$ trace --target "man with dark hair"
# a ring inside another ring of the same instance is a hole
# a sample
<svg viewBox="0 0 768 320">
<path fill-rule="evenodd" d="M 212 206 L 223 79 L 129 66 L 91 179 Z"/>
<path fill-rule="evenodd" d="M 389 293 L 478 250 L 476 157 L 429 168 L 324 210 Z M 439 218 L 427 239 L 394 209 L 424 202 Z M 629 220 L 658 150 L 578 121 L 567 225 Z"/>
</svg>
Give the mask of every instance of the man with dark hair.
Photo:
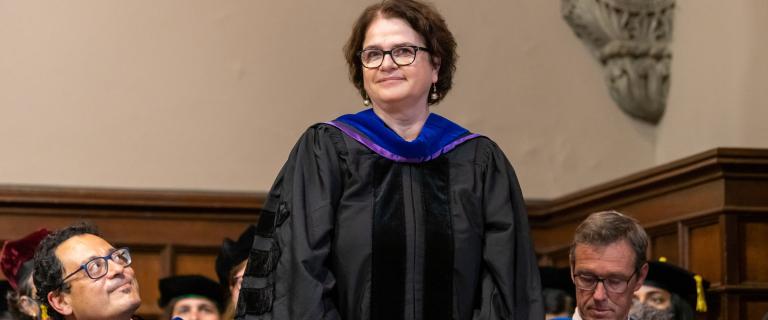
<svg viewBox="0 0 768 320">
<path fill-rule="evenodd" d="M 620 320 L 629 319 L 629 312 L 633 302 L 633 293 L 641 287 L 649 271 L 645 253 L 649 242 L 647 235 L 637 221 L 616 211 L 605 211 L 591 214 L 577 229 L 570 250 L 571 275 L 577 290 L 576 294 L 577 308 L 572 319 L 609 319 Z"/>
<path fill-rule="evenodd" d="M 138 285 L 131 267 L 131 257 L 127 248 L 115 248 L 100 236 L 95 227 L 87 224 L 78 224 L 60 230 L 46 237 L 40 244 L 34 258 L 35 267 L 34 282 L 38 290 L 38 296 L 51 319 L 130 319 L 141 303 Z"/>
</svg>

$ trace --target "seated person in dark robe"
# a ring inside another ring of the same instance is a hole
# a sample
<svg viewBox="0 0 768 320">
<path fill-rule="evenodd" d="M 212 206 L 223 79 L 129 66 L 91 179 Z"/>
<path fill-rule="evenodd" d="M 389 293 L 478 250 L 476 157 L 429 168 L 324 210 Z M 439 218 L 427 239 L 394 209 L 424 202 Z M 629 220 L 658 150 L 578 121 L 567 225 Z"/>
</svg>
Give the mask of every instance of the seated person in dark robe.
<svg viewBox="0 0 768 320">
<path fill-rule="evenodd" d="M 542 284 L 542 292 L 545 315 L 545 320 L 567 320 L 571 319 L 570 315 L 574 313 L 575 291 L 575 287 L 570 275 L 570 268 L 566 267 L 562 268 L 552 267 L 539 267 Z"/>
<path fill-rule="evenodd" d="M 8 300 L 0 299 L 0 320 L 11 320 L 13 319 L 8 309 Z M 7 280 L 0 280 L 0 297 L 6 296 L 8 294 L 13 291 L 13 290 Z"/>
<path fill-rule="evenodd" d="M 705 291 L 710 284 L 700 276 L 667 262 L 662 257 L 662 261 L 649 261 L 649 270 L 648 275 L 643 285 L 634 295 L 638 303 L 669 314 L 669 319 L 680 320 L 696 319 L 694 311 L 706 312 L 707 308 L 705 296 Z M 643 319 L 640 314 L 641 307 L 636 307 L 631 314 L 638 315 L 638 319 Z"/>
<path fill-rule="evenodd" d="M 181 275 L 164 278 L 159 281 L 159 287 L 161 296 L 159 300 L 159 305 L 164 311 L 162 319 L 168 320 L 180 318 L 184 320 L 219 320 L 225 304 L 225 298 L 224 291 L 218 283 L 206 277 L 199 275 Z"/>
<path fill-rule="evenodd" d="M 8 291 L 7 296 L 8 308 L 14 319 L 24 320 L 25 319 L 36 319 L 40 314 L 40 308 L 37 302 L 36 289 L 33 282 L 34 261 L 32 260 L 35 250 L 42 239 L 50 233 L 43 228 L 17 240 L 9 240 L 4 243 L 0 257 L 0 268 L 8 281 L 12 290 Z"/>
</svg>

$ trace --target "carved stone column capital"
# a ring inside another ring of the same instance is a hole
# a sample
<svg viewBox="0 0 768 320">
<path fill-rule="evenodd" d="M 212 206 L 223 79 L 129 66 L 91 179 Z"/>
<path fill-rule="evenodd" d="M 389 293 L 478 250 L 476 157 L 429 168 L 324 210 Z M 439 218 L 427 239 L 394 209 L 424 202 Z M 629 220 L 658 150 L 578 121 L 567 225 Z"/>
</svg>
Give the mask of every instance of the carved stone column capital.
<svg viewBox="0 0 768 320">
<path fill-rule="evenodd" d="M 656 124 L 664 113 L 670 82 L 670 69 L 671 53 L 669 46 L 671 39 L 675 0 L 562 0 L 561 6 L 563 17 L 604 68 L 604 75 L 611 96 L 623 111 L 636 118 Z"/>
</svg>

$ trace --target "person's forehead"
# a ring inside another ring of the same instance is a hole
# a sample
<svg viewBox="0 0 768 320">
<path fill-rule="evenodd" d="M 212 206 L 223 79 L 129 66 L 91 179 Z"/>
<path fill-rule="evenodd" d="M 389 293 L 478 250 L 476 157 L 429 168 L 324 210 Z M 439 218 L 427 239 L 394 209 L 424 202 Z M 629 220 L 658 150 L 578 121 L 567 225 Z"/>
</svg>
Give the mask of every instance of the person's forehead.
<svg viewBox="0 0 768 320">
<path fill-rule="evenodd" d="M 574 251 L 575 266 L 576 270 L 583 269 L 594 271 L 601 271 L 605 273 L 622 273 L 630 271 L 634 268 L 635 256 L 634 252 L 630 245 L 625 241 L 618 241 L 605 246 L 582 244 L 577 244 Z"/>
<path fill-rule="evenodd" d="M 80 234 L 72 237 L 64 241 L 56 248 L 55 253 L 57 257 L 65 266 L 68 264 L 74 264 L 78 265 L 94 257 L 102 256 L 108 253 L 114 248 L 105 240 L 95 235 L 89 234 Z"/>
<path fill-rule="evenodd" d="M 378 43 L 381 42 L 385 42 L 396 41 L 405 43 L 416 44 L 423 42 L 420 34 L 412 28 L 406 20 L 395 17 L 388 18 L 388 17 L 377 16 L 368 26 L 363 43 L 363 47 L 391 45 L 391 43 Z"/>
<path fill-rule="evenodd" d="M 176 307 L 183 306 L 193 306 L 210 305 L 214 305 L 216 304 L 212 301 L 206 298 L 202 297 L 189 297 L 181 299 L 175 304 Z"/>
</svg>

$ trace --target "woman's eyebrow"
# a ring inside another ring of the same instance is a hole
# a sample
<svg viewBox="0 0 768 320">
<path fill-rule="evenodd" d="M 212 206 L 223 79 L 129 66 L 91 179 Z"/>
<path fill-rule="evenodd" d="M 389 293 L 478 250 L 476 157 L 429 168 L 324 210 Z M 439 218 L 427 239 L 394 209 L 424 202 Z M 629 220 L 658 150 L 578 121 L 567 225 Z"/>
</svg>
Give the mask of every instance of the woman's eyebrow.
<svg viewBox="0 0 768 320">
<path fill-rule="evenodd" d="M 407 42 L 403 42 L 392 45 L 391 48 L 394 48 L 406 46 L 419 46 L 419 45 L 409 42 L 405 41 Z M 370 49 L 382 49 L 383 51 L 383 47 L 379 45 L 371 45 L 364 47 L 363 50 Z"/>
</svg>

